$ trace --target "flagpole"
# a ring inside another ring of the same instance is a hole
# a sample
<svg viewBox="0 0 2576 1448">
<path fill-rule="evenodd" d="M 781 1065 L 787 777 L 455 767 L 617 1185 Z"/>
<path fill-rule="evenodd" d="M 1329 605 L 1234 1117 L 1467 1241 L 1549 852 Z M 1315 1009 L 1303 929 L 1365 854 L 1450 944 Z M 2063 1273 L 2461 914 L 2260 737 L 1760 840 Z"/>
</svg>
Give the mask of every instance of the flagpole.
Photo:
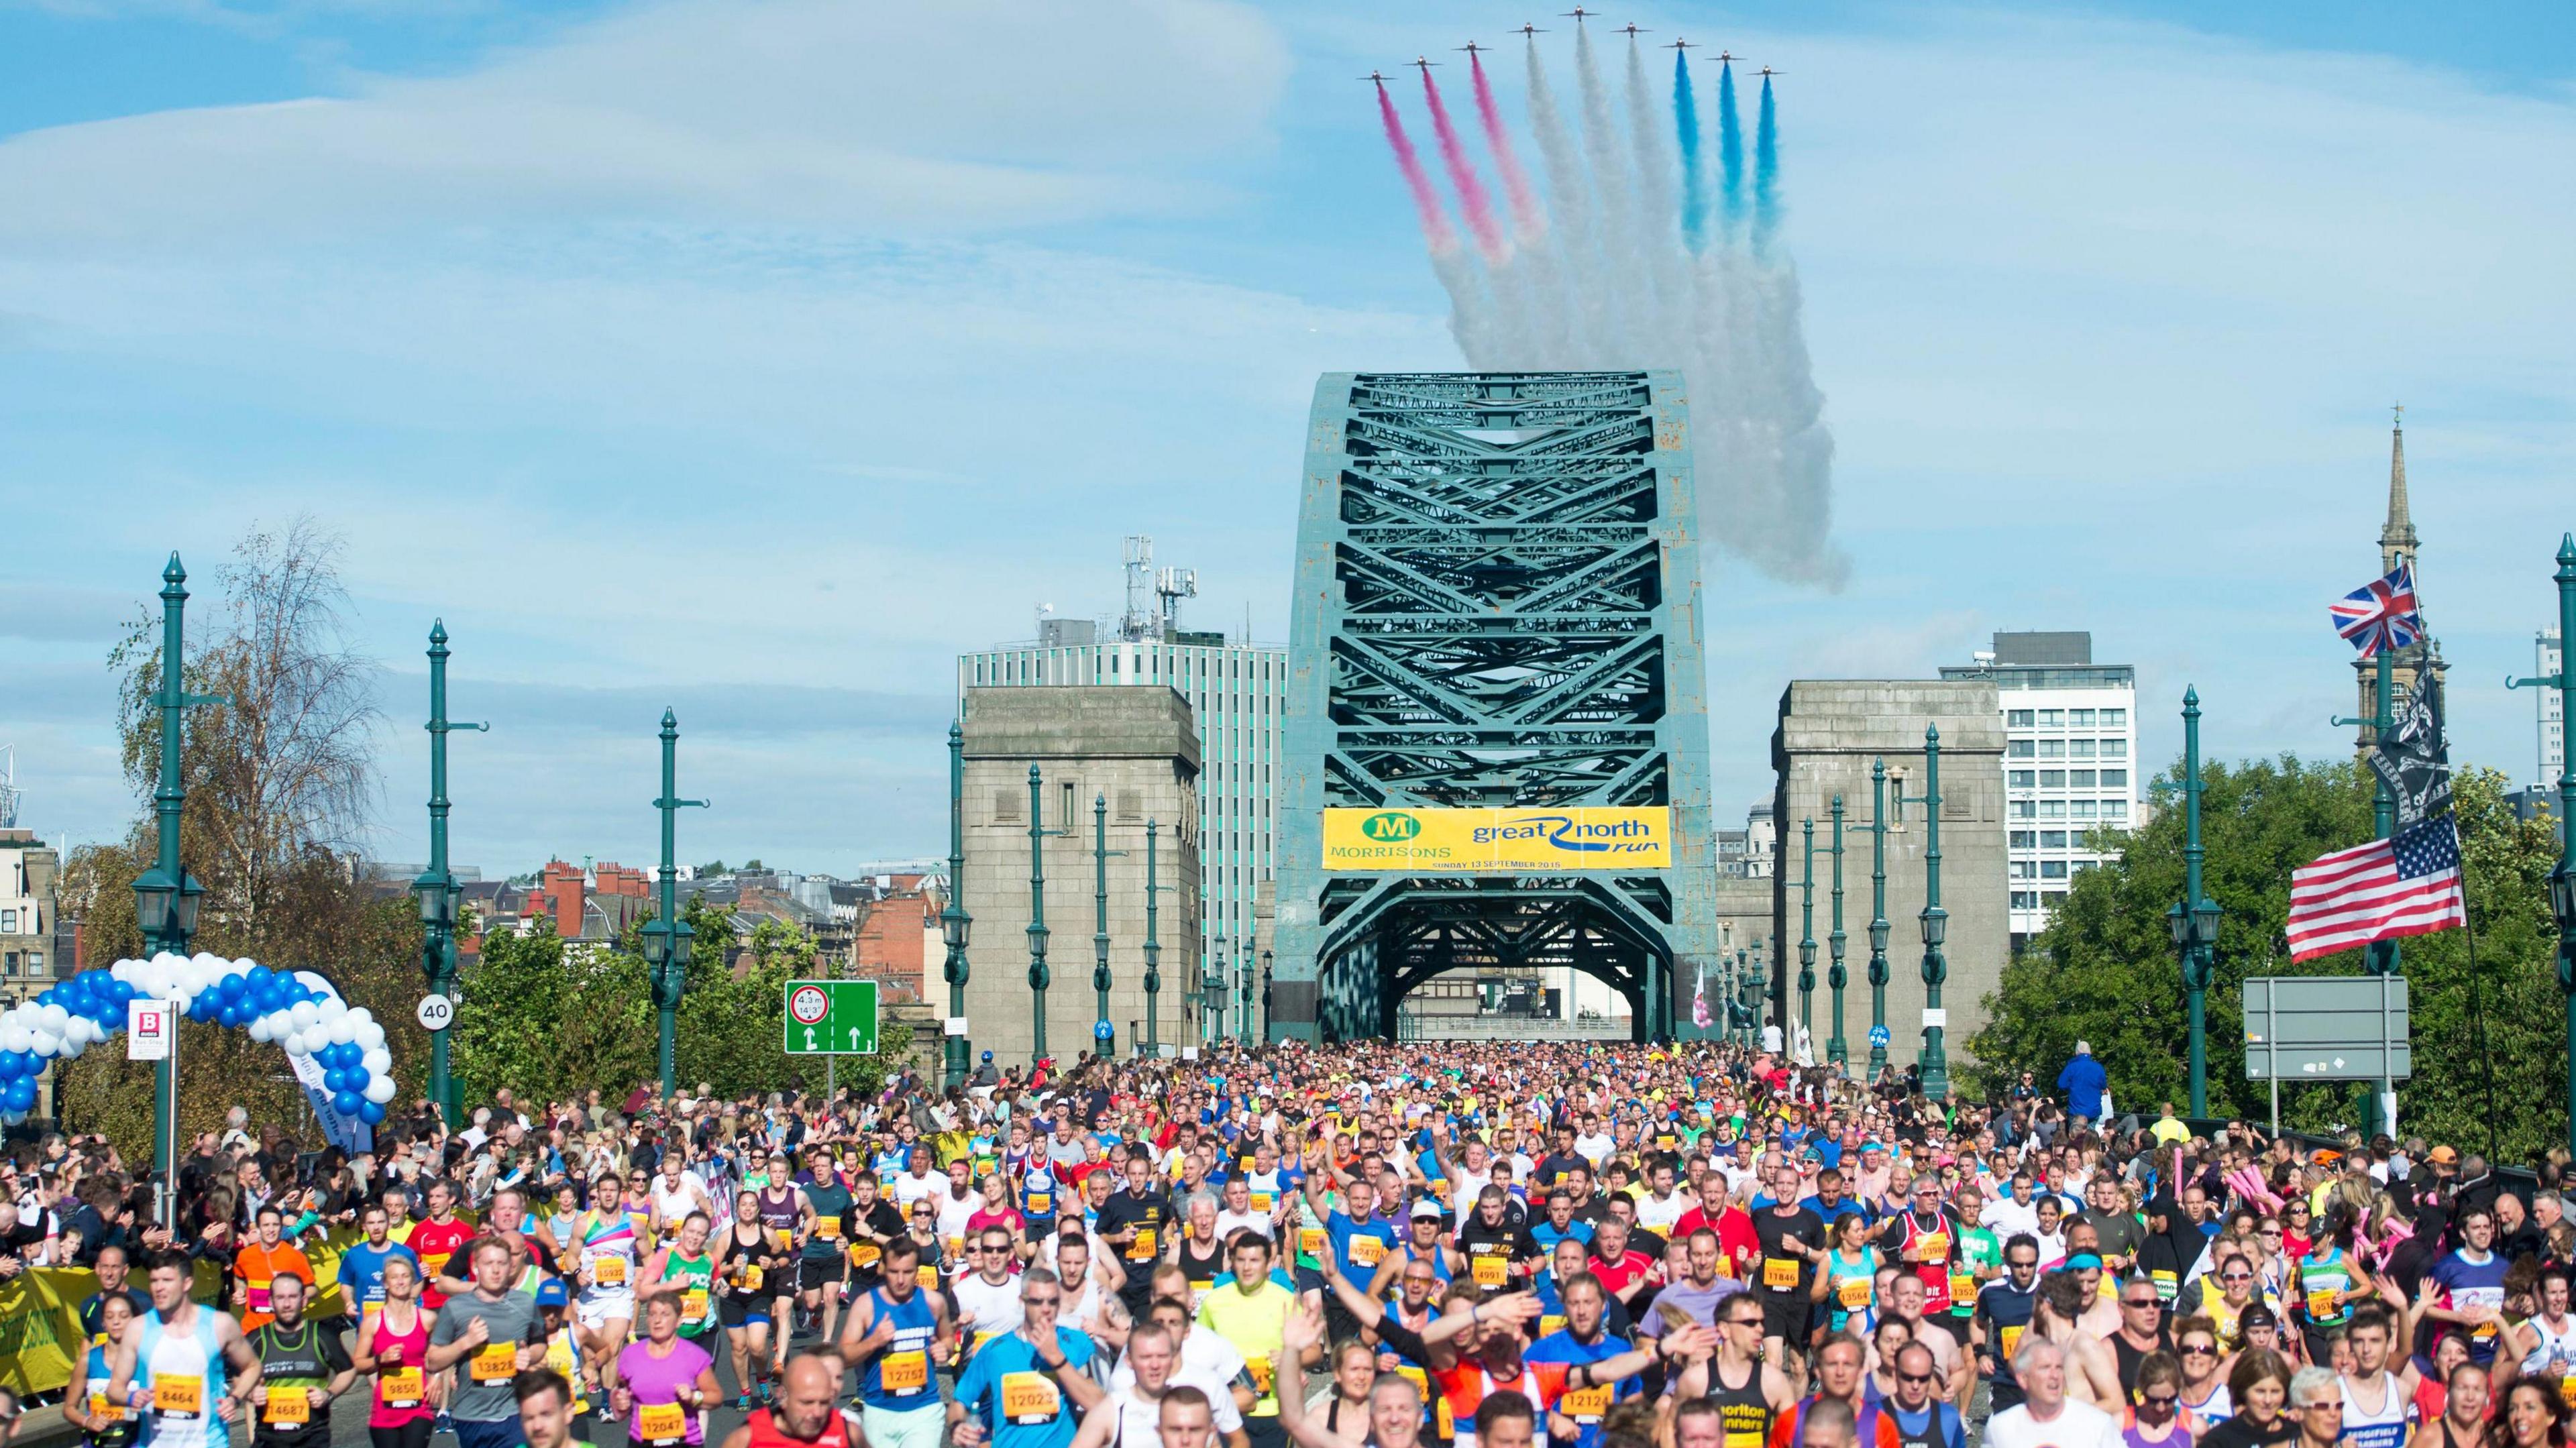
<svg viewBox="0 0 2576 1448">
<path fill-rule="evenodd" d="M 2393 727 L 2393 647 L 2383 647 L 2377 652 L 2372 746 L 2381 748 Z M 2375 1123 L 2375 1130 L 2394 1136 L 2398 1130 L 2391 1063 L 2383 1051 L 2382 1071 L 2366 1126 Z M 2378 839 L 2392 839 L 2395 831 L 2396 800 L 2390 781 L 2381 773 L 2374 791 L 2374 812 Z M 2372 944 L 2366 956 L 2369 972 L 2382 977 L 2402 974 L 2399 942 L 2392 939 Z"/>
</svg>

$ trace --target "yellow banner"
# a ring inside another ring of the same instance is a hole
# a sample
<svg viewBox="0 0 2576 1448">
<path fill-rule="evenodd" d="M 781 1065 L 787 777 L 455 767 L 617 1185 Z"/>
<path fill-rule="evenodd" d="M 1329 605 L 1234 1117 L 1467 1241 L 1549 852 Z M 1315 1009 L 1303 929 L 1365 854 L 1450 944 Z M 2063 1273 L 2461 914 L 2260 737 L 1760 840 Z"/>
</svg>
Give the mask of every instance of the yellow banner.
<svg viewBox="0 0 2576 1448">
<path fill-rule="evenodd" d="M 1672 862 L 1671 811 L 1668 807 L 1575 807 L 1560 809 L 1327 808 L 1324 812 L 1324 867 L 1331 871 L 1565 871 L 1669 868 Z"/>
</svg>

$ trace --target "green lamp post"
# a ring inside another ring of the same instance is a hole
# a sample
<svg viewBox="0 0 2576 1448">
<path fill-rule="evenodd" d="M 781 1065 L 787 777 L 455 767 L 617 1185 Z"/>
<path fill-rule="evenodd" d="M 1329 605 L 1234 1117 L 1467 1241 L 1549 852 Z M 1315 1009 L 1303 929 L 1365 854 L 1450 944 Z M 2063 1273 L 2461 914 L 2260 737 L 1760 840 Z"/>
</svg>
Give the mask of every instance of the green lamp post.
<svg viewBox="0 0 2576 1448">
<path fill-rule="evenodd" d="M 1110 982 L 1108 917 L 1107 860 L 1113 857 L 1124 857 L 1125 851 L 1109 851 L 1106 846 L 1106 823 L 1107 809 L 1105 791 L 1095 795 L 1094 830 L 1096 925 L 1094 938 L 1096 1014 L 1094 1031 L 1095 1055 L 1104 1060 L 1114 1058 L 1114 1028 L 1111 1023 L 1109 1001 Z"/>
<path fill-rule="evenodd" d="M 1887 1063 L 1885 992 L 1889 977 L 1887 950 L 1890 927 L 1886 914 L 1885 835 L 1885 803 L 1886 770 L 1883 758 L 1874 760 L 1872 770 L 1872 818 L 1870 828 L 1873 838 L 1873 916 L 1867 928 L 1870 948 L 1867 976 L 1871 989 L 1872 1030 L 1870 1034 L 1869 1079 L 1876 1082 Z"/>
<path fill-rule="evenodd" d="M 676 743 L 679 733 L 674 712 L 667 708 L 661 723 L 661 796 L 654 802 L 660 814 L 661 853 L 657 884 L 657 913 L 642 929 L 642 944 L 650 976 L 659 1029 L 658 1063 L 662 1098 L 667 1102 L 675 1096 L 676 1013 L 685 992 L 687 971 L 693 955 L 693 926 L 678 917 L 676 902 L 676 814 L 683 807 L 707 807 L 708 801 L 678 798 L 676 787 Z"/>
<path fill-rule="evenodd" d="M 1844 804 L 1840 793 L 1831 799 L 1832 845 L 1831 929 L 1828 942 L 1830 959 L 1828 982 L 1832 996 L 1832 1033 L 1828 1046 L 1828 1061 L 1838 1071 L 1848 1066 L 1848 1051 L 1845 1036 L 1844 994 L 1848 981 L 1845 959 L 1847 943 L 1843 917 L 1844 898 L 1843 855 Z"/>
<path fill-rule="evenodd" d="M 1805 817 L 1802 822 L 1804 865 L 1801 886 L 1802 935 L 1798 948 L 1800 966 L 1797 982 L 1799 997 L 1799 1023 L 1802 1031 L 1812 1034 L 1812 999 L 1816 980 L 1814 970 L 1816 943 L 1813 932 L 1813 867 L 1815 855 L 1814 822 L 1813 817 Z"/>
<path fill-rule="evenodd" d="M 1927 791 L 1924 797 L 1927 823 L 1926 877 L 1926 904 L 1919 917 L 1925 952 L 1920 972 L 1926 988 L 1925 1020 L 1920 1064 L 1922 1091 L 1926 1097 L 1939 1102 L 1949 1094 L 1943 1037 L 1945 1028 L 1941 991 L 1947 974 L 1944 951 L 1947 913 L 1941 905 L 1941 881 L 1939 745 L 1938 726 L 1927 726 L 1925 740 Z"/>
<path fill-rule="evenodd" d="M 1224 964 L 1227 954 L 1227 936 L 1220 934 L 1215 937 L 1202 963 L 1201 992 L 1204 1017 L 1202 1024 L 1203 1044 L 1212 1049 L 1224 1036 L 1223 1018 L 1228 998 L 1228 990 Z"/>
<path fill-rule="evenodd" d="M 1238 969 L 1237 976 L 1239 991 L 1237 1037 L 1246 1047 L 1254 1042 L 1256 1024 L 1253 1013 L 1253 994 L 1255 985 L 1253 939 L 1248 935 L 1238 940 Z"/>
<path fill-rule="evenodd" d="M 2183 786 L 2186 827 L 2184 899 L 2168 910 L 2169 927 L 2175 944 L 2187 1001 L 2189 1086 L 2192 1115 L 2197 1119 L 2207 1115 L 2205 998 L 2214 970 L 2214 954 L 2221 909 L 2203 890 L 2204 850 L 2201 835 L 2202 781 L 2198 738 L 2201 713 L 2195 687 L 2187 687 L 2183 711 L 2186 752 Z"/>
<path fill-rule="evenodd" d="M 943 977 L 949 985 L 949 1021 L 963 1021 L 966 1015 L 965 993 L 970 977 L 968 950 L 972 919 L 962 904 L 963 868 L 962 840 L 963 756 L 962 721 L 953 721 L 949 731 L 951 835 L 947 900 L 940 917 L 945 954 Z M 943 1054 L 945 1085 L 951 1089 L 962 1088 L 967 1078 L 970 1049 L 969 1039 L 950 1024 L 945 1029 Z"/>
<path fill-rule="evenodd" d="M 452 999 L 456 991 L 457 958 L 456 943 L 458 883 L 451 874 L 448 849 L 447 734 L 461 730 L 488 731 L 488 724 L 450 722 L 446 713 L 446 670 L 450 652 L 443 622 L 435 619 L 429 637 L 430 715 L 425 727 L 430 734 L 431 795 L 428 804 L 430 820 L 429 863 L 414 883 L 424 932 L 422 965 L 431 993 Z M 434 1103 L 451 1128 L 461 1125 L 461 1114 L 451 1078 L 450 1026 L 432 1032 L 430 1091 Z"/>
<path fill-rule="evenodd" d="M 1274 968 L 1272 951 L 1265 949 L 1261 953 L 1260 994 L 1261 1019 L 1264 1029 L 1255 1040 L 1266 1043 L 1268 1030 L 1273 1019 Z"/>
<path fill-rule="evenodd" d="M 2560 667 L 2554 675 L 2511 681 L 2508 687 L 2554 687 L 2560 692 L 2562 727 L 2562 766 L 2559 781 L 2559 821 L 2562 849 L 2549 881 L 2550 904 L 2559 932 L 2555 967 L 2565 1003 L 2566 1021 L 2568 1137 L 2572 1151 L 2576 1149 L 2576 534 L 2563 535 L 2554 578 L 2558 589 L 2559 609 Z"/>
<path fill-rule="evenodd" d="M 2337 717 L 2331 721 L 2336 727 L 2370 727 L 2374 744 L 2395 728 L 2394 711 L 2393 650 L 2383 646 L 2375 651 L 2373 714 L 2367 719 Z M 2402 957 L 2397 939 L 2374 942 L 2365 947 L 2365 972 L 2386 977 L 2402 973 Z M 2374 817 L 2377 839 L 2393 838 L 2396 819 L 2396 801 L 2386 776 L 2378 775 L 2374 791 Z M 2393 1098 L 2393 1079 L 2383 1074 L 2363 1111 L 2363 1134 L 2373 1136 L 2387 1127 L 2384 1111 Z"/>
<path fill-rule="evenodd" d="M 175 550 L 163 572 L 163 642 L 157 703 L 160 713 L 160 773 L 154 797 L 157 847 L 154 865 L 134 881 L 137 918 L 147 952 L 188 956 L 197 924 L 202 887 L 181 862 L 181 825 L 186 798 L 182 774 L 184 713 L 188 708 L 228 702 L 223 696 L 189 694 L 184 687 L 184 639 L 185 571 Z M 166 1056 L 155 1064 L 155 1114 L 154 1177 L 158 1219 L 164 1228 L 175 1228 L 177 1203 L 168 1188 L 178 1155 L 175 1137 L 177 1119 L 176 1082 L 171 1062 Z"/>
<path fill-rule="evenodd" d="M 1145 886 L 1146 936 L 1143 948 L 1145 967 L 1143 986 L 1146 998 L 1144 1054 L 1159 1056 L 1158 1002 L 1161 983 L 1159 967 L 1160 947 L 1158 936 L 1158 893 L 1162 887 L 1157 883 L 1158 822 L 1149 818 L 1146 827 L 1146 867 Z"/>
<path fill-rule="evenodd" d="M 1047 993 L 1051 978 L 1047 957 L 1050 931 L 1045 923 L 1044 898 L 1043 840 L 1048 837 L 1070 833 L 1071 821 L 1063 828 L 1052 830 L 1043 827 L 1042 773 L 1034 762 L 1028 768 L 1030 819 L 1029 828 L 1031 863 L 1031 919 L 1026 931 L 1030 961 L 1028 979 L 1033 999 L 1033 1025 L 1032 1064 L 1047 1056 Z"/>
</svg>

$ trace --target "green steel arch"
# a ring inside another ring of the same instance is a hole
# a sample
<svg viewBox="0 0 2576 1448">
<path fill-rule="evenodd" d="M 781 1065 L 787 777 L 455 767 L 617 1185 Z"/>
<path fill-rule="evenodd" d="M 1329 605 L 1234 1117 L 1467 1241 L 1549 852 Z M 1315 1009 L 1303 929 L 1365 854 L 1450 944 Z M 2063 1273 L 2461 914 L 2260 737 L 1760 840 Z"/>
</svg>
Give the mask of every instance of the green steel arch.
<svg viewBox="0 0 2576 1448">
<path fill-rule="evenodd" d="M 1641 1038 L 1693 1033 L 1681 995 L 1716 954 L 1698 534 L 1682 373 L 1325 374 L 1314 393 L 1302 490 L 1277 872 L 1274 1039 L 1393 1036 L 1396 1005 L 1414 986 L 1448 969 L 1571 966 L 1608 982 L 1628 999 Z M 1546 873 L 1356 873 L 1324 869 L 1323 812 L 1327 807 L 1564 807 L 1670 805 L 1675 839 L 1669 869 Z"/>
</svg>

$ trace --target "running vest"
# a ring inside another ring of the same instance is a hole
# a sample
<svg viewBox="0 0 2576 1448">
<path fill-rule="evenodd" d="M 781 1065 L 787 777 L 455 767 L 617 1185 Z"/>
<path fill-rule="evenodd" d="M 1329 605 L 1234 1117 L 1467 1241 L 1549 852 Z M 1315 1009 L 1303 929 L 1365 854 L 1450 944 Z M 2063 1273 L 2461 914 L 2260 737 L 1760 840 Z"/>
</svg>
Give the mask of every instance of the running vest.
<svg viewBox="0 0 2576 1448">
<path fill-rule="evenodd" d="M 2382 1407 L 2376 1412 L 2365 1412 L 2354 1390 L 2357 1381 L 2349 1377 L 2338 1379 L 2342 1394 L 2342 1424 L 2337 1448 L 2401 1448 L 2413 1436 L 2416 1414 L 2414 1402 L 2401 1388 L 2395 1375 L 2381 1372 Z"/>
<path fill-rule="evenodd" d="M 263 1365 L 262 1384 L 270 1391 L 266 1408 L 253 1409 L 254 1441 L 276 1444 L 301 1443 L 309 1436 L 328 1440 L 327 1408 L 324 1412 L 323 1432 L 314 1435 L 315 1418 L 306 1389 L 325 1387 L 334 1373 L 323 1353 L 318 1325 L 307 1319 L 291 1332 L 281 1330 L 273 1321 L 251 1333 L 249 1343 Z"/>
<path fill-rule="evenodd" d="M 579 1264 L 590 1272 L 590 1284 L 581 1290 L 585 1300 L 591 1302 L 631 1295 L 636 1274 L 636 1253 L 638 1234 L 632 1214 L 622 1211 L 584 1213 L 579 1223 Z"/>
<path fill-rule="evenodd" d="M 89 1387 L 88 1411 L 94 1416 L 110 1420 L 105 1428 L 84 1433 L 84 1441 L 96 1448 L 127 1448 L 135 1439 L 135 1424 L 131 1412 L 121 1403 L 112 1403 L 107 1400 L 105 1389 L 112 1375 L 105 1346 L 93 1344 L 88 1350 L 87 1379 Z"/>
<path fill-rule="evenodd" d="M 804 1245 L 802 1256 L 808 1260 L 831 1262 L 841 1255 L 845 1229 L 844 1217 L 851 1207 L 852 1195 L 848 1187 L 834 1177 L 826 1181 L 818 1181 L 806 1188 L 806 1195 L 815 1212 L 814 1233 Z"/>
<path fill-rule="evenodd" d="M 871 1359 L 861 1374 L 860 1398 L 868 1407 L 888 1411 L 902 1411 L 939 1404 L 939 1388 L 931 1368 L 931 1354 L 936 1326 L 935 1314 L 920 1289 L 898 1304 L 878 1288 L 867 1295 L 877 1319 L 894 1324 L 894 1339 Z"/>
<path fill-rule="evenodd" d="M 2298 1265 L 2300 1303 L 2310 1328 L 2322 1330 L 2346 1324 L 2350 1315 L 2349 1298 L 2356 1283 L 2340 1248 L 2326 1248 L 2322 1255 L 2313 1252 Z"/>
<path fill-rule="evenodd" d="M 196 1308 L 193 1332 L 186 1336 L 172 1335 L 158 1310 L 144 1314 L 133 1382 L 149 1394 L 150 1440 L 159 1448 L 229 1448 L 230 1429 L 215 1416 L 215 1399 L 226 1391 L 229 1382 L 222 1353 L 215 1340 L 213 1309 Z"/>
<path fill-rule="evenodd" d="M 1711 1362 L 1709 1397 L 1718 1404 L 1724 1437 L 1724 1448 L 1763 1448 L 1767 1443 L 1774 1414 L 1762 1388 L 1763 1364 L 1757 1360 L 1751 1365 L 1744 1384 L 1731 1386 L 1724 1381 L 1722 1365 Z"/>
<path fill-rule="evenodd" d="M 765 1231 L 754 1225 L 754 1240 L 747 1244 L 740 1240 L 743 1223 L 737 1222 L 725 1234 L 718 1268 L 727 1281 L 727 1296 L 752 1299 L 766 1288 L 766 1271 L 757 1258 L 774 1253 Z M 738 1274 L 733 1270 L 738 1262 L 741 1266 Z"/>
<path fill-rule="evenodd" d="M 710 1294 L 714 1270 L 712 1254 L 692 1259 L 683 1257 L 675 1247 L 666 1254 L 662 1280 L 681 1280 L 687 1284 L 679 1298 L 680 1322 L 678 1328 L 679 1335 L 693 1340 L 712 1329 L 715 1319 L 711 1309 Z"/>
<path fill-rule="evenodd" d="M 815 1439 L 805 1439 L 788 1436 L 779 1430 L 770 1408 L 759 1408 L 747 1417 L 748 1448 L 853 1448 L 846 1420 L 837 1409 L 827 1414 L 824 1429 Z"/>
<path fill-rule="evenodd" d="M 1225 1269 L 1225 1243 L 1219 1239 L 1206 1254 L 1195 1251 L 1194 1239 L 1185 1235 L 1179 1241 L 1178 1262 L 1195 1295 L 1203 1295 L 1212 1289 L 1216 1279 Z"/>
</svg>

